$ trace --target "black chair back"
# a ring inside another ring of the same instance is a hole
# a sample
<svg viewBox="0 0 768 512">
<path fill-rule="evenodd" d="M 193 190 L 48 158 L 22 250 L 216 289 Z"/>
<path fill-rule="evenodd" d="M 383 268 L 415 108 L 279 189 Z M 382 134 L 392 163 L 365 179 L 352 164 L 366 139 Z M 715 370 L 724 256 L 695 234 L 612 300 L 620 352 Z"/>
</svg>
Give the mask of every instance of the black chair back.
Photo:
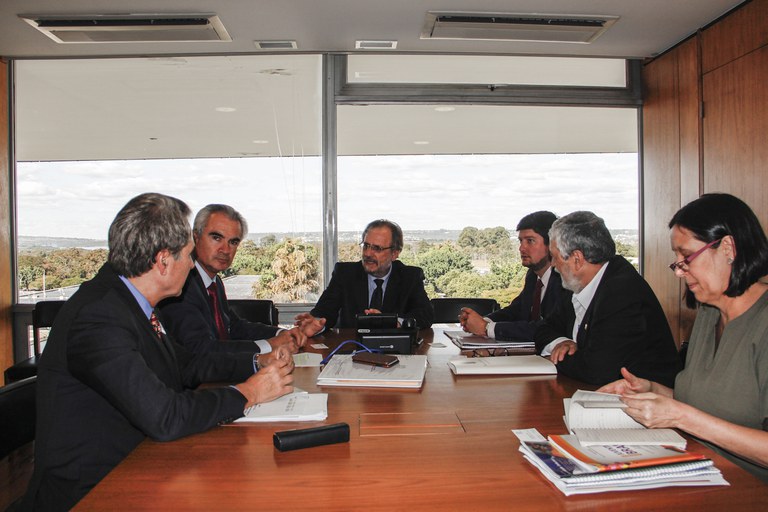
<svg viewBox="0 0 768 512">
<path fill-rule="evenodd" d="M 41 301 L 35 304 L 32 316 L 33 336 L 36 356 L 41 355 L 40 342 L 40 330 L 46 328 L 50 328 L 54 321 L 60 310 L 66 302 L 65 300 L 53 300 L 51 301 Z"/>
<path fill-rule="evenodd" d="M 42 351 L 41 348 L 40 330 L 46 328 L 50 328 L 59 312 L 62 307 L 66 302 L 65 300 L 54 300 L 50 301 L 41 301 L 35 304 L 35 307 L 32 313 L 32 319 L 34 350 L 33 356 L 27 359 L 18 362 L 5 370 L 4 375 L 5 383 L 8 384 L 37 375 L 37 370 L 38 360 Z"/>
<path fill-rule="evenodd" d="M 229 308 L 239 317 L 252 322 L 257 322 L 274 326 L 278 326 L 278 316 L 279 312 L 277 308 L 271 300 L 244 299 L 230 299 L 228 302 Z"/>
<path fill-rule="evenodd" d="M 495 299 L 485 298 L 435 298 L 431 300 L 434 313 L 434 323 L 456 323 L 462 307 L 467 307 L 471 308 L 481 315 L 487 315 L 499 309 L 499 304 Z"/>
<path fill-rule="evenodd" d="M 0 388 L 0 460 L 15 450 L 34 440 L 36 419 L 36 384 L 37 376 L 32 376 L 7 385 Z"/>
</svg>

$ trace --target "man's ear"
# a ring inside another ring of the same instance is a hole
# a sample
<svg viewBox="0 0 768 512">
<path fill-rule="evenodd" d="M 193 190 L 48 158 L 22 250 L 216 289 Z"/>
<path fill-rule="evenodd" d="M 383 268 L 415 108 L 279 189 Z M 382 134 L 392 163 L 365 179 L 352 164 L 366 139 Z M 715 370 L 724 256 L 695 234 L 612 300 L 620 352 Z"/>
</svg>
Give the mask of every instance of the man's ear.
<svg viewBox="0 0 768 512">
<path fill-rule="evenodd" d="M 172 256 L 168 249 L 163 249 L 157 253 L 154 259 L 154 264 L 156 268 L 160 271 L 161 275 L 165 275 L 167 271 L 168 261 Z"/>
<path fill-rule="evenodd" d="M 401 251 L 399 250 L 392 250 L 392 256 L 393 254 L 392 261 L 397 260 L 398 257 Z"/>
<path fill-rule="evenodd" d="M 572 259 L 574 264 L 575 270 L 580 270 L 584 266 L 585 262 L 584 255 L 582 251 L 576 248 L 571 254 L 568 259 Z"/>
</svg>

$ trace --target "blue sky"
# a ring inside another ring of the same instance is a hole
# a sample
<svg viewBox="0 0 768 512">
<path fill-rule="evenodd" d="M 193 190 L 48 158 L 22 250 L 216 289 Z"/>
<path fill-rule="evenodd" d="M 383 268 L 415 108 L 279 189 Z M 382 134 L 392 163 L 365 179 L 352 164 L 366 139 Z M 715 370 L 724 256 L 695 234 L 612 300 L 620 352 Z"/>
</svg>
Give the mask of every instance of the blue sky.
<svg viewBox="0 0 768 512">
<path fill-rule="evenodd" d="M 384 217 L 398 221 L 404 230 L 459 229 L 470 225 L 481 228 L 500 225 L 513 229 L 520 217 L 534 210 L 548 209 L 560 215 L 581 209 L 591 210 L 604 218 L 609 229 L 638 228 L 638 185 L 637 154 L 619 154 L 370 156 L 364 157 L 340 157 L 338 173 L 339 231 L 358 231 L 371 219 Z M 246 216 L 252 232 L 281 232 L 298 233 L 322 230 L 320 158 L 244 158 L 240 159 L 153 160 L 86 162 L 21 162 L 17 164 L 18 234 L 24 236 L 78 237 L 103 239 L 116 212 L 132 197 L 146 191 L 162 192 L 183 199 L 194 211 L 211 202 L 229 203 Z"/>
</svg>

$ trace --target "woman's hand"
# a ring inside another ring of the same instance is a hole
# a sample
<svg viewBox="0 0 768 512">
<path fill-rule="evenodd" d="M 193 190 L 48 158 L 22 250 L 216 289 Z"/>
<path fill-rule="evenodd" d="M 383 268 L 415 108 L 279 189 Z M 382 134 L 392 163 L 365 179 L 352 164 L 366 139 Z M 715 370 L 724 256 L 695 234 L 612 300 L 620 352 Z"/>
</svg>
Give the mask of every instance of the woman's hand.
<svg viewBox="0 0 768 512">
<path fill-rule="evenodd" d="M 609 393 L 624 395 L 631 395 L 639 393 L 649 393 L 652 389 L 652 383 L 648 380 L 637 377 L 631 373 L 625 368 L 621 368 L 621 373 L 624 378 L 613 382 L 603 386 L 597 390 L 598 392 Z"/>
<path fill-rule="evenodd" d="M 679 427 L 685 411 L 689 406 L 671 398 L 654 393 L 650 392 L 629 395 L 625 394 L 621 400 L 628 406 L 624 410 L 627 414 L 640 423 L 649 428 L 675 428 Z"/>
</svg>

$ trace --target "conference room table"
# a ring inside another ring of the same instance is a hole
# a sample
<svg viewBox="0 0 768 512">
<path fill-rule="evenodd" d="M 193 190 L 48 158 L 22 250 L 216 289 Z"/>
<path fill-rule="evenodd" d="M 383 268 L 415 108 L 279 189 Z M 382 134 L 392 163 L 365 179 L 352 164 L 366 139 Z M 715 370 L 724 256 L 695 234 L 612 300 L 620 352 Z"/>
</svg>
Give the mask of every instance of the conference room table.
<svg viewBox="0 0 768 512">
<path fill-rule="evenodd" d="M 144 441 L 79 503 L 76 510 L 342 510 L 455 510 L 578 511 L 582 510 L 641 511 L 657 510 L 738 511 L 765 510 L 768 505 L 768 485 L 690 438 L 688 448 L 709 455 L 731 486 L 675 487 L 635 491 L 607 492 L 566 497 L 551 484 L 518 452 L 519 442 L 512 429 L 537 428 L 543 435 L 565 433 L 562 400 L 577 390 L 595 388 L 561 376 L 454 376 L 446 362 L 460 353 L 439 328 L 420 331 L 423 340 L 416 353 L 427 354 L 429 363 L 422 389 L 317 387 L 318 366 L 295 369 L 295 384 L 306 391 L 328 393 L 328 417 L 325 421 L 227 425 L 171 442 Z M 273 447 L 273 432 L 331 424 L 345 421 L 350 427 L 350 442 L 282 452 Z M 335 330 L 310 340 L 329 348 L 308 350 L 326 353 L 355 332 Z"/>
</svg>

